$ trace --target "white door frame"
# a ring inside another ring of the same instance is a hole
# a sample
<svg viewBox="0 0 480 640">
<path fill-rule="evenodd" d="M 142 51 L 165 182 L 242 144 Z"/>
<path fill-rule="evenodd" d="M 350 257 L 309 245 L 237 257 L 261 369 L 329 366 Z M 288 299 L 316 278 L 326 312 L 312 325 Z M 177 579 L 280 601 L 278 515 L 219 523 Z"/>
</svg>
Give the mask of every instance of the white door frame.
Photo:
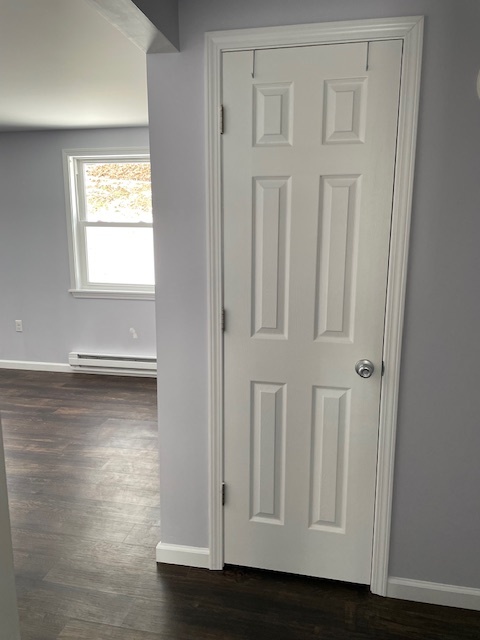
<svg viewBox="0 0 480 640">
<path fill-rule="evenodd" d="M 206 112 L 209 321 L 209 535 L 210 569 L 223 568 L 223 520 L 222 497 L 223 463 L 223 382 L 222 281 L 222 160 L 220 122 L 222 53 L 228 51 L 322 44 L 397 39 L 403 40 L 403 50 L 392 220 L 391 244 L 389 262 L 383 358 L 386 366 L 381 389 L 374 532 L 372 556 L 371 592 L 386 596 L 388 570 L 396 426 L 409 238 L 420 83 L 423 30 L 423 17 L 406 17 L 213 32 L 206 34 Z"/>
</svg>

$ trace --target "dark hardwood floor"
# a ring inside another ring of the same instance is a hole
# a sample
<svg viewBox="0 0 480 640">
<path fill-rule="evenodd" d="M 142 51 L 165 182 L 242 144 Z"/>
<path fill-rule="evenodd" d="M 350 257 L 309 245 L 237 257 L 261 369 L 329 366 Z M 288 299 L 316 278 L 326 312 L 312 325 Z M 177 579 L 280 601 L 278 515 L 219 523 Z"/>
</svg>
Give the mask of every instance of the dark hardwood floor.
<svg viewBox="0 0 480 640">
<path fill-rule="evenodd" d="M 291 640 L 374 640 L 480 640 L 480 613 L 384 599 L 371 595 L 367 588 L 279 574 L 234 568 L 218 572 L 155 564 L 155 545 L 159 541 L 158 474 L 155 381 L 144 379 L 0 370 L 0 408 L 5 440 L 22 640 Z"/>
</svg>

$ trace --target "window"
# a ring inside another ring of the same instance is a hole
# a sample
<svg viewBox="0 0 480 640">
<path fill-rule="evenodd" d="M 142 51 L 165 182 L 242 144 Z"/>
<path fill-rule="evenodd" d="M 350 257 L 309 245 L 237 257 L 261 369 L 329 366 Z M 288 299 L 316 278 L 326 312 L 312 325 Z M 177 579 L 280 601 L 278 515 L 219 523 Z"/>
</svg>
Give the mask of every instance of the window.
<svg viewBox="0 0 480 640">
<path fill-rule="evenodd" d="M 68 195 L 71 278 L 71 294 L 81 297 L 154 298 L 154 268 L 150 165 L 148 152 L 144 150 L 100 150 L 94 152 L 81 150 L 77 151 L 64 151 Z"/>
</svg>

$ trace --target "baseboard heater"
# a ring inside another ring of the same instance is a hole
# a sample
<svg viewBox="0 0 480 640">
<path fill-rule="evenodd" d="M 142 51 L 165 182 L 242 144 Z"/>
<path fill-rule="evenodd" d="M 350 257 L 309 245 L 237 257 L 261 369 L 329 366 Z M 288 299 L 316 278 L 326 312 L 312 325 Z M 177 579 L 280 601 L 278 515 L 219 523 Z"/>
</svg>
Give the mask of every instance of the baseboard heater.
<svg viewBox="0 0 480 640">
<path fill-rule="evenodd" d="M 155 357 L 133 356 L 125 356 L 87 353 L 71 352 L 68 359 L 71 367 L 76 371 L 88 373 L 99 373 L 119 375 L 146 376 L 155 377 L 157 370 L 157 362 Z"/>
</svg>

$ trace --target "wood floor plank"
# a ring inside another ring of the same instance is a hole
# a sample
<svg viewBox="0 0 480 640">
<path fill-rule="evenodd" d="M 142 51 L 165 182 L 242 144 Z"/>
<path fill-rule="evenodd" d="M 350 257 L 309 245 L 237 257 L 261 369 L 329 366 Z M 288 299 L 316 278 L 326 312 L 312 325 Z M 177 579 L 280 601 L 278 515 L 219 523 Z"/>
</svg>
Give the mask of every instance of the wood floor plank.
<svg viewBox="0 0 480 640">
<path fill-rule="evenodd" d="M 86 623 L 82 621 L 71 620 L 64 628 L 58 636 L 58 640 L 159 640 L 159 635 L 141 631 L 122 628 L 99 624 L 94 624 Z M 166 634 L 161 636 L 161 640 L 178 640 L 174 635 Z"/>
<path fill-rule="evenodd" d="M 56 640 L 68 621 L 66 617 L 39 611 L 19 606 L 20 629 L 21 633 L 21 640 Z"/>
<path fill-rule="evenodd" d="M 141 596 L 147 599 L 161 600 L 163 596 L 163 585 L 159 578 L 153 561 L 148 569 L 143 562 L 141 568 L 135 563 L 122 562 L 120 558 L 118 563 L 92 562 L 89 557 L 78 558 L 60 559 L 44 578 L 44 582 L 67 587 L 81 587 L 87 589 L 94 584 L 97 592 L 119 595 L 132 598 Z"/>
<path fill-rule="evenodd" d="M 22 578 L 27 578 L 31 580 L 42 580 L 57 562 L 56 555 L 39 553 L 36 548 L 34 552 L 18 550 L 18 546 L 14 551 L 14 562 L 17 573 L 19 576 L 21 573 Z"/>
<path fill-rule="evenodd" d="M 130 598 L 99 591 L 92 588 L 85 589 L 77 587 L 67 587 L 41 581 L 22 579 L 18 581 L 17 587 L 19 606 L 22 610 L 26 609 L 40 613 L 49 613 L 53 615 L 59 615 L 63 618 L 71 618 L 114 625 L 121 625 L 132 603 Z"/>
<path fill-rule="evenodd" d="M 57 519 L 62 521 L 71 520 L 86 522 L 93 515 L 97 515 L 99 519 L 116 520 L 126 523 L 146 525 L 159 525 L 159 508 L 127 503 L 119 503 L 114 501 L 95 499 L 76 498 L 75 500 L 55 495 L 51 496 L 44 491 L 40 494 L 29 496 L 21 496 L 12 491 L 10 502 L 10 507 L 13 512 L 32 514 L 36 517 Z"/>
<path fill-rule="evenodd" d="M 12 499 L 10 506 L 11 517 L 14 525 L 39 531 L 61 533 L 67 535 L 79 535 L 94 540 L 106 540 L 112 542 L 123 542 L 134 526 L 132 522 L 124 521 L 120 519 L 108 518 L 95 514 L 86 518 L 77 511 L 64 509 L 60 512 L 40 507 L 32 509 L 18 504 Z M 101 508 L 97 511 L 101 515 Z"/>
<path fill-rule="evenodd" d="M 156 546 L 160 540 L 160 526 L 144 524 L 142 525 L 135 524 L 124 539 L 124 542 L 128 544 L 133 544 L 151 547 L 156 547 Z"/>
<path fill-rule="evenodd" d="M 7 450 L 7 461 L 6 459 L 7 473 L 9 478 L 12 482 L 14 477 L 41 480 L 53 480 L 61 483 L 63 479 L 72 480 L 83 483 L 96 484 L 100 483 L 116 485 L 120 484 L 126 487 L 137 487 L 141 489 L 153 489 L 159 485 L 158 475 L 127 474 L 98 469 L 82 468 L 80 463 L 78 467 L 72 467 L 69 465 L 56 464 L 54 468 L 47 467 L 40 462 L 35 463 L 28 466 L 20 461 L 11 459 Z"/>
<path fill-rule="evenodd" d="M 120 543 L 113 543 L 102 540 L 95 541 L 79 536 L 69 536 L 15 528 L 13 532 L 15 543 L 15 564 L 19 577 L 44 577 L 63 557 L 71 561 L 85 562 L 88 566 L 92 564 L 106 564 L 111 566 L 135 568 L 139 575 L 149 571 L 155 570 L 155 549 L 151 547 Z M 79 583 L 74 582 L 74 586 Z"/>
<path fill-rule="evenodd" d="M 148 489 L 135 486 L 123 486 L 123 483 L 116 483 L 98 482 L 97 484 L 83 483 L 67 480 L 61 483 L 59 483 L 54 480 L 50 479 L 37 486 L 32 488 L 43 495 L 54 496 L 71 500 L 90 500 L 99 501 L 103 503 L 114 503 L 136 505 L 158 508 L 159 499 L 158 494 L 158 489 Z M 23 486 L 21 491 L 26 491 L 27 487 Z M 155 476 L 155 483 L 158 484 L 158 478 Z"/>
</svg>

